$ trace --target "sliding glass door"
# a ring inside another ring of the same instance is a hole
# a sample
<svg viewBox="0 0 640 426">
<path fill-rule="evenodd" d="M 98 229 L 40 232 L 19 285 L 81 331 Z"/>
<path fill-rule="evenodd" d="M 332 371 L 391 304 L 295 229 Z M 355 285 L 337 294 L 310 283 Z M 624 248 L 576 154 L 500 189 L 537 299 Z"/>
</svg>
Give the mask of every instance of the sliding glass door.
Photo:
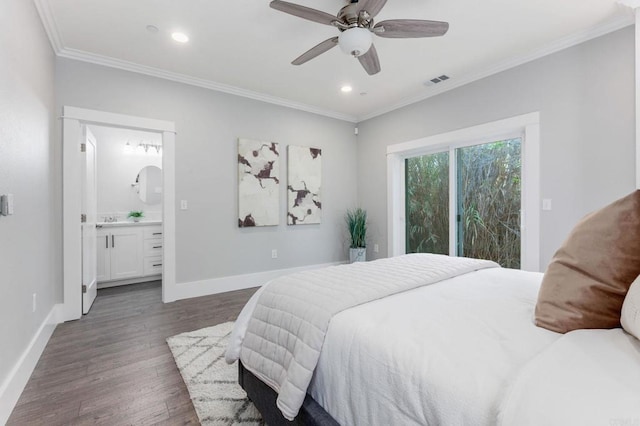
<svg viewBox="0 0 640 426">
<path fill-rule="evenodd" d="M 436 253 L 494 260 L 505 267 L 520 268 L 521 255 L 521 138 L 452 148 L 446 150 L 405 159 L 405 189 L 406 253 Z"/>
<path fill-rule="evenodd" d="M 406 253 L 424 253 L 449 254 L 449 161 L 449 152 L 441 152 L 406 159 L 405 166 L 406 210 Z"/>
</svg>

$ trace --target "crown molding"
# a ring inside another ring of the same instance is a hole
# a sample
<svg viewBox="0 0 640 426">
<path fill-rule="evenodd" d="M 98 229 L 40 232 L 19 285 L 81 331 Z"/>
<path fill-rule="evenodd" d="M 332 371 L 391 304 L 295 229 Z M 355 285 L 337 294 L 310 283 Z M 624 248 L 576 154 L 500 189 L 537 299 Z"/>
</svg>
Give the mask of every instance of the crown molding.
<svg viewBox="0 0 640 426">
<path fill-rule="evenodd" d="M 602 25 L 584 31 L 578 32 L 553 42 L 541 48 L 532 51 L 526 54 L 516 56 L 492 66 L 451 79 L 443 83 L 430 87 L 424 94 L 407 98 L 399 102 L 369 114 L 358 117 L 358 122 L 362 122 L 424 100 L 490 76 L 538 59 L 604 35 L 634 24 L 633 14 L 612 20 Z M 639 2 L 640 0 L 626 0 Z"/>
<path fill-rule="evenodd" d="M 34 0 L 34 3 L 39 14 L 45 30 L 55 53 L 58 54 L 64 45 L 61 35 L 54 17 L 54 15 L 49 2 L 45 0 Z"/>
<path fill-rule="evenodd" d="M 238 96 L 323 116 L 353 123 L 357 122 L 356 116 L 346 114 L 282 98 L 241 88 L 209 80 L 138 64 L 102 55 L 65 47 L 51 7 L 48 0 L 34 0 L 38 12 L 53 49 L 57 56 L 147 75 Z"/>
<path fill-rule="evenodd" d="M 65 58 L 86 62 L 104 66 L 147 75 L 159 78 L 238 96 L 276 105 L 311 113 L 353 123 L 357 123 L 357 117 L 278 97 L 208 80 L 138 64 L 131 62 L 75 49 L 63 48 L 58 52 L 58 56 Z"/>
<path fill-rule="evenodd" d="M 48 0 L 33 0 L 55 53 L 62 57 L 156 77 L 251 99 L 315 114 L 353 123 L 358 123 L 419 102 L 465 85 L 557 52 L 634 24 L 635 20 L 633 14 L 612 20 L 594 28 L 572 34 L 526 54 L 517 56 L 478 71 L 469 73 L 429 88 L 421 95 L 407 98 L 389 106 L 361 116 L 355 116 L 321 108 L 213 81 L 142 65 L 127 61 L 65 47 Z M 640 7 L 640 0 L 619 0 L 619 4 L 630 7 Z"/>
</svg>

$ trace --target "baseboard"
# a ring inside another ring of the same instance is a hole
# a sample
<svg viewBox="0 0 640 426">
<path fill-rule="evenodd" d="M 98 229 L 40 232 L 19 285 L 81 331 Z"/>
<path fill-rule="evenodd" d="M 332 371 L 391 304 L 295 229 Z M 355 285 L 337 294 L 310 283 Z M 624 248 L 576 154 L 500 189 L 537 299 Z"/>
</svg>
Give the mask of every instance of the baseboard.
<svg viewBox="0 0 640 426">
<path fill-rule="evenodd" d="M 150 276 L 121 280 L 113 281 L 108 281 L 98 282 L 98 289 L 101 289 L 114 287 L 139 283 L 162 280 L 162 274 Z"/>
<path fill-rule="evenodd" d="M 63 304 L 56 304 L 52 309 L 39 328 L 26 349 L 16 363 L 5 380 L 0 387 L 0 425 L 4 425 L 8 420 L 11 413 L 30 377 L 41 355 L 56 327 L 63 315 Z"/>
<path fill-rule="evenodd" d="M 333 263 L 318 264 L 292 268 L 267 271 L 255 273 L 231 276 L 177 284 L 172 294 L 172 300 L 179 300 L 245 289 L 259 287 L 265 284 L 269 281 L 281 276 L 297 272 L 342 264 L 346 262 L 331 262 Z"/>
</svg>

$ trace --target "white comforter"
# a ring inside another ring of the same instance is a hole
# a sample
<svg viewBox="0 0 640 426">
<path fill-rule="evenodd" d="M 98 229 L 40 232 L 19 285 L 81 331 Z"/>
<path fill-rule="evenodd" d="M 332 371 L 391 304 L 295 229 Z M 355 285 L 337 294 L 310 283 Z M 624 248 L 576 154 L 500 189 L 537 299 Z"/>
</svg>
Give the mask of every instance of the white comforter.
<svg viewBox="0 0 640 426">
<path fill-rule="evenodd" d="M 559 334 L 533 326 L 532 320 L 541 274 L 504 269 L 488 269 L 464 275 L 435 284 L 392 296 L 350 309 L 333 317 L 309 393 L 342 425 L 495 425 L 499 403 L 506 386 L 524 365 L 558 338 Z M 515 421 L 504 425 L 520 425 Z"/>
<path fill-rule="evenodd" d="M 516 425 L 521 426 L 562 426 L 569 425 L 592 426 L 640 426 L 640 341 L 620 329 L 607 330 L 577 330 L 564 335 L 524 367 L 511 385 L 502 402 L 500 424 L 504 426 Z"/>
<path fill-rule="evenodd" d="M 270 282 L 258 297 L 247 325 L 238 325 L 245 332 L 244 337 L 234 334 L 232 344 L 236 342 L 236 336 L 241 341 L 240 358 L 247 369 L 278 393 L 276 404 L 285 418 L 292 420 L 297 415 L 306 395 L 316 367 L 325 338 L 325 334 L 334 315 L 352 307 L 392 295 L 486 268 L 500 268 L 497 264 L 491 261 L 426 254 L 414 254 L 394 258 L 382 259 L 366 264 L 343 265 L 284 276 Z M 238 352 L 237 347 L 228 349 L 227 360 L 233 361 Z"/>
<path fill-rule="evenodd" d="M 342 311 L 332 318 L 311 384 L 308 391 L 341 425 L 497 425 L 505 426 L 562 425 L 640 426 L 640 343 L 622 330 L 583 330 L 562 335 L 534 326 L 532 318 L 542 274 L 504 269 L 487 269 L 460 276 L 374 301 Z M 247 305 L 238 319 L 227 355 L 228 362 L 237 359 L 249 318 L 263 287 Z"/>
</svg>

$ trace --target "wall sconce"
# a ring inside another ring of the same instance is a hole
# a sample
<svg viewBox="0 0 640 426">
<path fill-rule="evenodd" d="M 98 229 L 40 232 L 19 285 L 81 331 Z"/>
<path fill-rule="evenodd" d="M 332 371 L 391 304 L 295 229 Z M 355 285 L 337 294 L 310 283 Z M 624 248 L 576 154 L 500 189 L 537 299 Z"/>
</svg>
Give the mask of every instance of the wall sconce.
<svg viewBox="0 0 640 426">
<path fill-rule="evenodd" d="M 152 149 L 151 154 L 153 154 L 153 149 L 155 149 L 155 153 L 159 155 L 161 151 L 161 145 L 151 144 L 153 143 L 146 143 L 142 142 L 138 144 L 138 151 L 142 152 L 142 151 L 146 154 L 147 154 L 151 153 L 149 151 L 150 147 Z"/>
<path fill-rule="evenodd" d="M 124 149 L 124 154 L 142 154 L 140 155 L 148 154 L 152 154 L 161 155 L 162 146 L 159 144 L 149 143 L 145 143 L 144 139 L 136 143 L 135 148 L 132 144 L 130 140 L 127 140 Z"/>
<path fill-rule="evenodd" d="M 162 145 L 151 143 L 146 143 L 142 140 L 136 144 L 135 149 L 128 140 L 124 148 L 124 152 L 128 154 L 155 154 L 159 155 L 162 151 Z"/>
</svg>

